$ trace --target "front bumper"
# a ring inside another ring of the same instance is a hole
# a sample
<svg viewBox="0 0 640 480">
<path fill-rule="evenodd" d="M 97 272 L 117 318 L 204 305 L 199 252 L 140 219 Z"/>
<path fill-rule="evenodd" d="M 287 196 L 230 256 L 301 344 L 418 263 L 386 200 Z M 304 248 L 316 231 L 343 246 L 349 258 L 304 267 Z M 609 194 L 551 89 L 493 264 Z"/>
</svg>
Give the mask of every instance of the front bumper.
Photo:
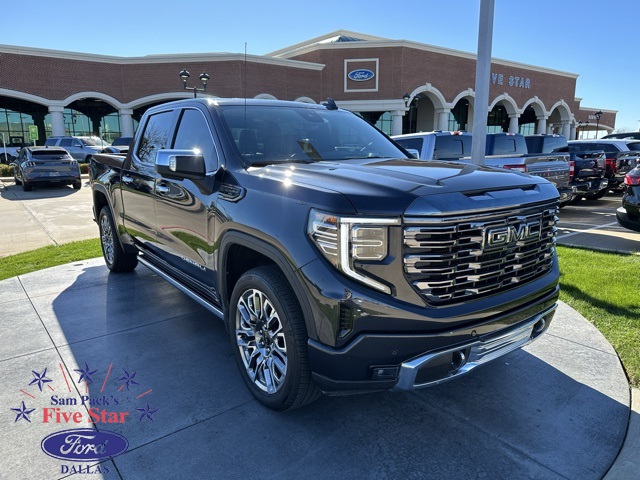
<svg viewBox="0 0 640 480">
<path fill-rule="evenodd" d="M 436 385 L 468 373 L 479 366 L 489 362 L 526 345 L 538 338 L 548 327 L 556 308 L 556 304 L 530 319 L 507 331 L 499 333 L 479 341 L 433 353 L 429 353 L 401 364 L 397 383 L 393 390 L 409 390 Z"/>
<path fill-rule="evenodd" d="M 314 381 L 326 394 L 343 394 L 374 390 L 405 390 L 430 386 L 455 378 L 532 341 L 547 329 L 553 317 L 558 296 L 558 287 L 541 297 L 519 308 L 481 323 L 433 333 L 362 333 L 348 345 L 342 348 L 333 348 L 309 339 L 309 359 Z"/>
</svg>

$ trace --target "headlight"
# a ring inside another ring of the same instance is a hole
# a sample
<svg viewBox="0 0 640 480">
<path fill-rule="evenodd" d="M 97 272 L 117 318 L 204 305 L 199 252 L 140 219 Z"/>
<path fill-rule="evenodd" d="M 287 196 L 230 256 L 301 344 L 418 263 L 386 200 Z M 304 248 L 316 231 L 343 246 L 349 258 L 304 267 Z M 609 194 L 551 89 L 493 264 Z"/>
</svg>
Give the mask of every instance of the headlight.
<svg viewBox="0 0 640 480">
<path fill-rule="evenodd" d="M 387 286 L 355 270 L 353 264 L 354 260 L 380 262 L 388 256 L 388 227 L 392 225 L 400 225 L 400 218 L 342 217 L 312 209 L 310 213 L 307 231 L 314 243 L 327 260 L 346 275 L 374 288 L 390 294 L 392 290 Z"/>
</svg>

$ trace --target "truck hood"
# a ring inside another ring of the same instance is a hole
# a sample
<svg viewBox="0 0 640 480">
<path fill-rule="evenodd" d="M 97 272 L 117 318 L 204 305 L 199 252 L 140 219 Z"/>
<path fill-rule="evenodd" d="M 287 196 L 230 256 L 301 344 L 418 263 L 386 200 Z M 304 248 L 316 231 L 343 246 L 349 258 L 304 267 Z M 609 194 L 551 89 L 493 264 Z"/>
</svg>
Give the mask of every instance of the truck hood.
<svg viewBox="0 0 640 480">
<path fill-rule="evenodd" d="M 541 196 L 540 200 L 547 200 L 557 195 L 557 190 L 546 180 L 515 172 L 478 165 L 449 162 L 406 159 L 365 159 L 336 163 L 323 161 L 307 164 L 277 164 L 250 170 L 260 175 L 291 184 L 339 192 L 349 200 L 358 214 L 420 214 L 441 212 L 464 211 L 475 208 L 492 208 L 509 205 L 519 205 L 527 201 L 522 196 L 537 194 Z M 491 200 L 475 207 L 470 198 Z"/>
</svg>

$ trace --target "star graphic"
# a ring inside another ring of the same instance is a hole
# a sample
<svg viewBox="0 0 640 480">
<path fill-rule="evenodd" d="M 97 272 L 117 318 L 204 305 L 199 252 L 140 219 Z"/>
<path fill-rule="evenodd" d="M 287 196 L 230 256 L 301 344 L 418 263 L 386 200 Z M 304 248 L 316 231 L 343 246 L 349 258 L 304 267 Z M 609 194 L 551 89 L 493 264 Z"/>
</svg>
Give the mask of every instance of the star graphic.
<svg viewBox="0 0 640 480">
<path fill-rule="evenodd" d="M 37 383 L 37 385 L 40 391 L 42 391 L 43 384 L 47 383 L 52 381 L 52 380 L 46 377 L 47 368 L 45 368 L 43 372 L 39 374 L 35 371 L 32 371 L 34 378 L 29 384 L 30 385 Z"/>
<path fill-rule="evenodd" d="M 130 384 L 139 385 L 139 383 L 135 381 L 134 380 L 135 377 L 137 372 L 132 372 L 131 374 L 124 369 L 123 370 L 125 374 L 126 375 L 122 377 L 117 380 L 125 381 L 125 384 L 128 391 L 129 389 Z"/>
<path fill-rule="evenodd" d="M 82 383 L 83 379 L 84 380 L 88 383 L 92 383 L 91 375 L 95 374 L 98 370 L 96 370 L 90 371 L 90 370 L 87 363 L 85 361 L 85 366 L 84 370 L 82 369 L 75 369 L 73 370 L 79 373 L 80 373 L 80 377 L 78 381 L 78 383 Z"/>
<path fill-rule="evenodd" d="M 157 409 L 151 410 L 151 408 L 148 403 L 147 403 L 145 408 L 137 408 L 136 410 L 143 412 L 139 420 L 139 421 L 143 421 L 141 420 L 146 417 L 153 421 L 152 415 L 159 410 Z"/>
<path fill-rule="evenodd" d="M 27 422 L 31 423 L 29 416 L 35 409 L 27 409 L 23 400 L 21 408 L 11 408 L 12 411 L 17 412 L 17 415 L 15 420 L 14 423 L 21 419 L 25 419 Z"/>
</svg>

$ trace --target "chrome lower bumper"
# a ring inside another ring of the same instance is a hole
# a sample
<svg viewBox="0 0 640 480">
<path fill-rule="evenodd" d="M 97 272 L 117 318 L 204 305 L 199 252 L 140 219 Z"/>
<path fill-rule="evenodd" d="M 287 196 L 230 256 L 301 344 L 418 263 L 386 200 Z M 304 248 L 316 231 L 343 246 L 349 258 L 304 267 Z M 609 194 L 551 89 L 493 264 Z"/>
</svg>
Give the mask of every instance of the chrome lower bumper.
<svg viewBox="0 0 640 480">
<path fill-rule="evenodd" d="M 409 390 L 433 386 L 451 380 L 467 373 L 479 366 L 498 358 L 530 343 L 546 330 L 557 306 L 553 305 L 514 329 L 504 332 L 499 332 L 495 335 L 486 339 L 458 346 L 451 349 L 423 355 L 402 363 L 400 367 L 398 381 L 393 390 Z M 443 364 L 450 363 L 450 368 L 439 377 L 423 381 L 419 377 L 422 370 L 428 369 L 432 366 L 439 366 L 440 371 Z"/>
</svg>

